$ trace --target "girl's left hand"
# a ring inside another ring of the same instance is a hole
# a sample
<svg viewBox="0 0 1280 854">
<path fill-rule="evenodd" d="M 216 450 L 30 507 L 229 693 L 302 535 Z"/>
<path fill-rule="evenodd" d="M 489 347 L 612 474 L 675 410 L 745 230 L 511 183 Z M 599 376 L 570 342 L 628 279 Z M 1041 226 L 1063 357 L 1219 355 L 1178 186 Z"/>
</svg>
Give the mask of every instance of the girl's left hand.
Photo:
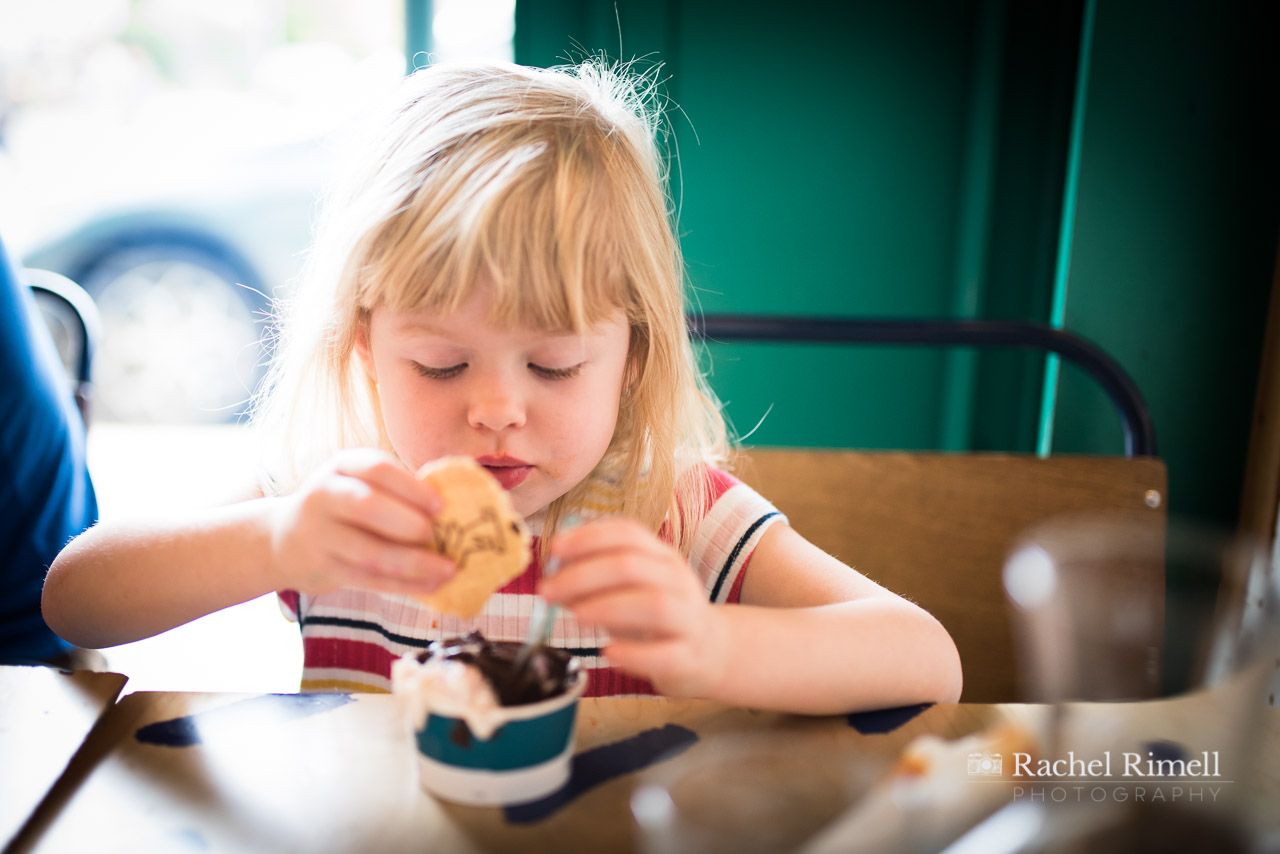
<svg viewBox="0 0 1280 854">
<path fill-rule="evenodd" d="M 550 552 L 561 559 L 561 570 L 543 581 L 538 591 L 550 602 L 570 610 L 580 623 L 598 626 L 609 632 L 612 642 L 601 652 L 616 666 L 650 680 L 664 695 L 700 697 L 713 696 L 728 659 L 728 632 L 722 609 L 712 606 L 699 579 L 681 555 L 633 520 L 615 517 L 596 520 L 554 537 Z"/>
</svg>

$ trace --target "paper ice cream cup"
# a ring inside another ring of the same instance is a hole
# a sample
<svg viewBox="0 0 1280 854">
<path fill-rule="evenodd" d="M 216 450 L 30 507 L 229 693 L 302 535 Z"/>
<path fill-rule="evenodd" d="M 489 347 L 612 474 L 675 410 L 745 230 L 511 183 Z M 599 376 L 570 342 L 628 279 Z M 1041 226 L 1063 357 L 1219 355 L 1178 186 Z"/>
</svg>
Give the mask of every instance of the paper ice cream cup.
<svg viewBox="0 0 1280 854">
<path fill-rule="evenodd" d="M 424 790 L 443 799 L 467 805 L 510 805 L 537 800 L 561 788 L 568 780 L 574 745 L 574 731 L 578 701 L 586 687 L 587 672 L 578 670 L 562 694 L 536 703 L 498 707 L 491 715 L 497 725 L 487 739 L 478 737 L 465 718 L 429 708 L 423 720 L 414 722 L 420 781 Z"/>
</svg>

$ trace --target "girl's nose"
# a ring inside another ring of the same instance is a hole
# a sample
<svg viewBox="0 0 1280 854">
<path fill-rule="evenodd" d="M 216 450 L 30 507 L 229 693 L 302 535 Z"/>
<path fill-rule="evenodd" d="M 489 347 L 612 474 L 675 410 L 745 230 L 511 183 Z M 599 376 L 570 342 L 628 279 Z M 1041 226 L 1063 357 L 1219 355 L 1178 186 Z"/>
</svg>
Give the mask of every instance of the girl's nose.
<svg viewBox="0 0 1280 854">
<path fill-rule="evenodd" d="M 468 419 L 472 427 L 496 431 L 524 426 L 526 417 L 526 410 L 522 400 L 515 389 L 509 383 L 494 381 L 477 388 L 469 406 Z"/>
</svg>

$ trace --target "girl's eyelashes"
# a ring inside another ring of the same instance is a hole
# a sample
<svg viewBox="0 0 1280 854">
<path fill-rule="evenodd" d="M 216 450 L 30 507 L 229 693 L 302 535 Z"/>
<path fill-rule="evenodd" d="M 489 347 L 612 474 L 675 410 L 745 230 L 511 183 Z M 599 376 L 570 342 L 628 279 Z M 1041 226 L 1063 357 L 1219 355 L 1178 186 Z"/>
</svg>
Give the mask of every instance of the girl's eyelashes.
<svg viewBox="0 0 1280 854">
<path fill-rule="evenodd" d="M 414 361 L 412 364 L 414 369 L 422 376 L 431 379 L 443 380 L 452 378 L 460 374 L 467 366 L 465 362 L 442 368 L 430 367 Z"/>
<path fill-rule="evenodd" d="M 577 376 L 585 363 L 581 363 L 563 368 L 550 368 L 538 365 L 530 362 L 528 366 L 533 373 L 545 379 L 559 380 L 568 379 Z"/>
<path fill-rule="evenodd" d="M 446 367 L 440 368 L 424 365 L 416 361 L 411 361 L 412 367 L 420 375 L 426 378 L 436 380 L 445 380 L 453 378 L 461 374 L 469 365 L 465 362 Z M 530 362 L 527 367 L 536 375 L 544 379 L 553 380 L 561 380 L 573 378 L 578 375 L 585 363 L 581 363 L 563 368 L 552 368 L 543 366 Z"/>
</svg>

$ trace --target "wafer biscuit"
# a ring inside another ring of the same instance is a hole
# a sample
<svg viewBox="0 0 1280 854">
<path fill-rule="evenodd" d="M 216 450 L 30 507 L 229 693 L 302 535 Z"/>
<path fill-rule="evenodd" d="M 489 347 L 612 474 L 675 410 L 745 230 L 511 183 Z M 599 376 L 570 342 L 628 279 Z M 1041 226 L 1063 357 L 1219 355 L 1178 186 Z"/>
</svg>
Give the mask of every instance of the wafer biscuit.
<svg viewBox="0 0 1280 854">
<path fill-rule="evenodd" d="M 452 559 L 457 566 L 457 574 L 434 592 L 417 598 L 439 612 L 467 618 L 475 616 L 494 592 L 526 569 L 531 557 L 531 538 L 522 518 L 516 513 L 506 492 L 491 475 L 470 457 L 450 456 L 428 463 L 417 472 L 417 476 L 431 484 L 442 498 L 443 508 L 433 519 L 433 545 L 436 550 Z"/>
</svg>

